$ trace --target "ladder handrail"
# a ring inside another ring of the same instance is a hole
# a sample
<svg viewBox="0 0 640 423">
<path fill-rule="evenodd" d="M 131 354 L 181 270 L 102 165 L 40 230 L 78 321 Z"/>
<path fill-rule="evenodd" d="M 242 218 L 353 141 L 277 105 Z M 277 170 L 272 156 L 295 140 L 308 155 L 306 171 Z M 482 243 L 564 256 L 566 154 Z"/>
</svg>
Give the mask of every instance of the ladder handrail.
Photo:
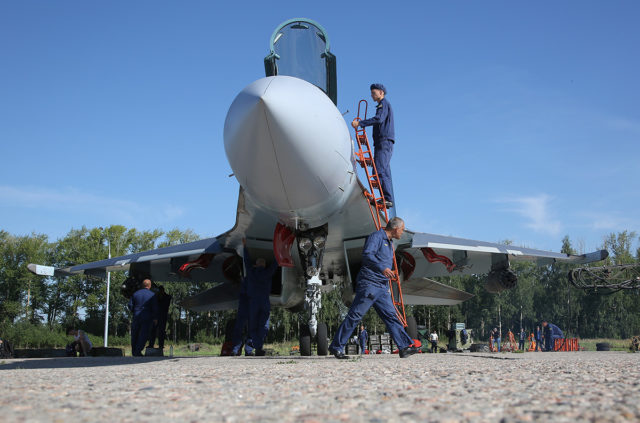
<svg viewBox="0 0 640 423">
<path fill-rule="evenodd" d="M 365 194 L 375 226 L 379 230 L 383 227 L 382 216 L 384 216 L 384 226 L 389 220 L 388 213 L 378 174 L 365 128 L 356 127 L 355 130 L 357 149 L 354 153 L 356 157 L 356 161 L 363 167 L 368 181 L 370 191 L 366 191 Z M 398 269 L 394 249 L 393 260 L 393 277 L 389 279 L 389 284 L 392 301 L 396 310 L 396 315 L 402 324 L 407 327 L 406 315 Z M 361 107 L 364 102 L 364 119 L 366 119 L 368 107 L 368 102 L 364 99 L 359 101 L 356 120 L 360 122 Z M 397 284 L 398 300 L 395 298 L 393 282 Z M 377 189 L 380 195 L 376 198 L 375 191 Z M 366 150 L 362 148 L 366 146 Z"/>
</svg>

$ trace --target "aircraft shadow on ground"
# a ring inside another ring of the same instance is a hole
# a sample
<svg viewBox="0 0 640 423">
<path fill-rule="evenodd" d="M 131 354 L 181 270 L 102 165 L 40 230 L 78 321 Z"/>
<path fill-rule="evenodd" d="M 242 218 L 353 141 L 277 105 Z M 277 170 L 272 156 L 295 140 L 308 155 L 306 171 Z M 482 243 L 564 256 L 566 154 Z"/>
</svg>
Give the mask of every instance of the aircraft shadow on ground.
<svg viewBox="0 0 640 423">
<path fill-rule="evenodd" d="M 0 360 L 0 371 L 7 370 L 18 370 L 54 369 L 77 368 L 98 367 L 123 365 L 142 364 L 161 361 L 165 361 L 201 358 L 216 358 L 236 360 L 310 360 L 318 359 L 323 360 L 334 357 L 329 356 L 325 357 L 311 356 L 307 357 L 293 356 L 281 356 L 247 357 L 242 356 L 234 357 L 222 357 L 217 356 L 185 356 L 163 357 L 78 357 L 34 358 L 14 359 Z"/>
<path fill-rule="evenodd" d="M 31 358 L 4 360 L 0 361 L 0 371 L 20 369 L 26 370 L 43 369 L 55 369 L 74 368 L 97 367 L 138 364 L 177 359 L 174 357 L 75 357 L 65 357 L 63 358 Z"/>
</svg>

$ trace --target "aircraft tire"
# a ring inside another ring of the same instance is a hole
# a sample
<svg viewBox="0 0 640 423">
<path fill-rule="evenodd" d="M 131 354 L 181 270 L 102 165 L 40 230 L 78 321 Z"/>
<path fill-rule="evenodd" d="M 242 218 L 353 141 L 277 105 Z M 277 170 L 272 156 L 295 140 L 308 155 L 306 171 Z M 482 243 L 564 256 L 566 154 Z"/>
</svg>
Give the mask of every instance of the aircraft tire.
<svg viewBox="0 0 640 423">
<path fill-rule="evenodd" d="M 300 356 L 311 356 L 311 339 L 310 332 L 308 326 L 305 324 L 301 326 L 300 341 Z"/>
<path fill-rule="evenodd" d="M 596 351 L 610 351 L 610 347 L 612 346 L 608 343 L 597 343 L 596 346 Z"/>
<path fill-rule="evenodd" d="M 405 319 L 407 319 L 407 326 L 406 330 L 409 336 L 413 339 L 418 339 L 418 335 L 416 318 L 413 316 L 409 316 Z"/>
<path fill-rule="evenodd" d="M 328 355 L 328 339 L 327 332 L 328 332 L 326 323 L 319 322 L 317 329 L 317 356 L 324 356 Z"/>
</svg>

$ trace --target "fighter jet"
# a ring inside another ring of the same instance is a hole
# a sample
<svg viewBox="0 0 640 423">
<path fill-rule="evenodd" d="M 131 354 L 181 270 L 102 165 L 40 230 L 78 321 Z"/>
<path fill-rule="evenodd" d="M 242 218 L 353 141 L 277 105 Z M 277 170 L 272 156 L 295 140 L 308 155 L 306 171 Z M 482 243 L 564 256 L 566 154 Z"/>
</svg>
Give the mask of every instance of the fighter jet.
<svg viewBox="0 0 640 423">
<path fill-rule="evenodd" d="M 233 228 L 217 237 L 65 268 L 29 265 L 31 272 L 53 276 L 78 275 L 106 276 L 106 272 L 128 271 L 129 284 L 148 276 L 155 281 L 172 282 L 188 281 L 219 282 L 216 286 L 183 301 L 182 306 L 197 311 L 236 309 L 243 269 L 242 238 L 246 239 L 251 256 L 277 261 L 281 267 L 274 277 L 271 298 L 272 305 L 303 313 L 306 323 L 301 334 L 302 355 L 310 355 L 310 339 L 317 335 L 317 353 L 327 355 L 327 325 L 317 321 L 323 294 L 338 289 L 346 306 L 353 300 L 355 279 L 360 266 L 362 249 L 367 236 L 376 230 L 365 188 L 358 177 L 353 143 L 347 123 L 337 108 L 336 60 L 330 49 L 329 36 L 317 22 L 297 17 L 278 25 L 271 38 L 269 55 L 264 59 L 266 76 L 251 83 L 241 90 L 229 108 L 224 127 L 225 151 L 239 185 L 236 222 Z M 411 231 L 407 229 L 395 246 L 404 304 L 435 305 L 453 305 L 468 299 L 472 295 L 429 278 L 448 275 L 486 274 L 485 287 L 491 293 L 516 287 L 517 277 L 510 267 L 511 262 L 532 261 L 544 266 L 558 261 L 581 264 L 604 259 L 608 252 L 600 251 L 578 256 Z"/>
</svg>

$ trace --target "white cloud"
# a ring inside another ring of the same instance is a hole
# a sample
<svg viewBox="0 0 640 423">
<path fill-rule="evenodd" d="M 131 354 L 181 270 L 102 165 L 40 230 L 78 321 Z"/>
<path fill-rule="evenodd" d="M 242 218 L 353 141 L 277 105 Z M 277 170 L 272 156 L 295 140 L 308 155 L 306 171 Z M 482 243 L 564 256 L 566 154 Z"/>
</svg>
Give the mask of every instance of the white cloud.
<svg viewBox="0 0 640 423">
<path fill-rule="evenodd" d="M 555 236 L 559 235 L 562 229 L 562 224 L 558 220 L 554 218 L 550 208 L 550 204 L 553 198 L 545 193 L 535 196 L 516 197 L 497 200 L 500 203 L 511 205 L 504 210 L 509 212 L 513 212 L 528 220 L 525 226 L 534 230 L 534 231 L 544 233 Z"/>
<path fill-rule="evenodd" d="M 75 188 L 55 189 L 39 187 L 20 187 L 0 185 L 0 203 L 4 206 L 30 208 L 57 211 L 65 211 L 71 213 L 88 213 L 111 221 L 128 225 L 134 225 L 142 223 L 163 222 L 171 222 L 184 214 L 184 210 L 178 206 L 170 205 L 140 204 L 134 201 L 97 195 L 92 193 L 83 192 Z"/>
</svg>

